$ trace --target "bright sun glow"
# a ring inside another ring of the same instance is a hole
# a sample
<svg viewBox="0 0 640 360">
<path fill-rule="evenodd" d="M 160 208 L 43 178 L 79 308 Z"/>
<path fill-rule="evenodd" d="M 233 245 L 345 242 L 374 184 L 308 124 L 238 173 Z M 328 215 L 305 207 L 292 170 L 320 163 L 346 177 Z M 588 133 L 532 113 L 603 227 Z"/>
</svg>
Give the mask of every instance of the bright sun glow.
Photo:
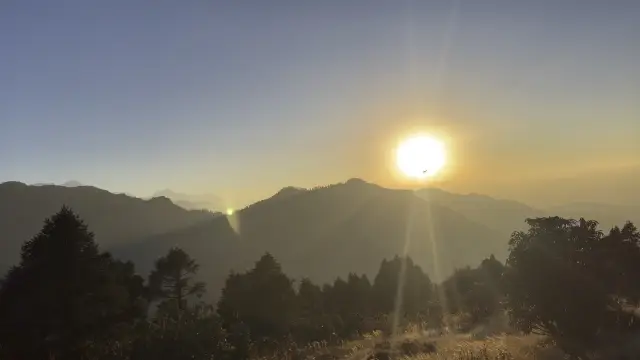
<svg viewBox="0 0 640 360">
<path fill-rule="evenodd" d="M 396 163 L 400 171 L 408 177 L 420 179 L 436 175 L 446 163 L 446 150 L 443 142 L 433 137 L 424 135 L 418 135 L 409 138 L 400 143 L 396 151 Z"/>
</svg>

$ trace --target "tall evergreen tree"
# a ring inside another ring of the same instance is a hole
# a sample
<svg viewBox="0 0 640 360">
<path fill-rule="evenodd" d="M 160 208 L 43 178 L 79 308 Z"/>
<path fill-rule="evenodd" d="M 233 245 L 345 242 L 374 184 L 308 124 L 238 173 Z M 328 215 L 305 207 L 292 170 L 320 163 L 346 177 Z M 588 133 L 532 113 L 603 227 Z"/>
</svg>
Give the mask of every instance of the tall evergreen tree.
<svg viewBox="0 0 640 360">
<path fill-rule="evenodd" d="M 287 335 L 296 316 L 296 294 L 293 288 L 293 281 L 283 273 L 280 265 L 273 256 L 268 253 L 260 258 L 252 270 L 244 274 L 231 274 L 224 287 L 218 305 L 218 312 L 227 328 L 231 331 L 231 328 L 238 324 L 243 324 L 249 328 L 252 339 L 260 341 L 267 339 L 281 339 Z"/>
<path fill-rule="evenodd" d="M 372 286 L 366 275 L 359 276 L 353 273 L 350 273 L 347 278 L 347 291 L 348 299 L 345 304 L 347 307 L 347 312 L 353 314 L 357 314 L 362 317 L 370 315 L 371 309 L 371 294 Z"/>
<path fill-rule="evenodd" d="M 433 286 L 429 278 L 422 270 L 419 266 L 414 264 L 411 258 L 401 258 L 397 256 L 393 260 L 389 261 L 385 259 L 381 264 L 379 271 L 375 278 L 372 290 L 374 295 L 375 307 L 376 311 L 380 313 L 388 314 L 396 310 L 397 306 L 400 313 L 412 316 L 427 310 L 433 297 Z M 401 300 L 401 304 L 396 304 L 397 300 Z M 399 299 L 398 297 L 398 291 L 401 291 Z"/>
<path fill-rule="evenodd" d="M 88 347 L 104 339 L 117 323 L 128 320 L 126 314 L 129 310 L 130 301 L 127 287 L 117 281 L 112 272 L 112 260 L 108 254 L 100 253 L 93 235 L 79 217 L 69 207 L 64 207 L 45 222 L 42 230 L 22 246 L 20 263 L 11 269 L 0 292 L 0 343 L 6 357 L 18 359 L 44 359 L 53 356 L 60 359 L 80 359 Z"/>
<path fill-rule="evenodd" d="M 389 261 L 384 258 L 373 282 L 374 308 L 377 313 L 384 314 L 389 314 L 394 311 L 396 297 L 396 293 L 398 285 L 399 269 L 396 265 L 400 265 L 398 261 Z M 397 256 L 394 260 L 398 259 Z"/>
<path fill-rule="evenodd" d="M 300 312 L 300 316 L 309 318 L 315 315 L 321 315 L 324 311 L 323 296 L 322 289 L 313 283 L 308 279 L 306 278 L 301 281 L 298 292 L 298 304 Z"/>
<path fill-rule="evenodd" d="M 199 265 L 183 250 L 179 248 L 171 248 L 167 255 L 159 259 L 155 263 L 155 268 L 149 276 L 149 285 L 151 298 L 155 300 L 166 300 L 161 306 L 170 312 L 174 310 L 182 311 L 186 308 L 188 298 L 192 296 L 201 297 L 205 291 L 205 284 L 202 282 L 194 282 L 193 277 L 199 269 Z"/>
<path fill-rule="evenodd" d="M 110 274 L 114 282 L 121 286 L 125 287 L 128 295 L 128 315 L 135 317 L 145 317 L 147 313 L 149 300 L 150 300 L 149 292 L 149 288 L 145 285 L 143 277 L 135 273 L 135 266 L 131 261 L 110 260 Z"/>
</svg>

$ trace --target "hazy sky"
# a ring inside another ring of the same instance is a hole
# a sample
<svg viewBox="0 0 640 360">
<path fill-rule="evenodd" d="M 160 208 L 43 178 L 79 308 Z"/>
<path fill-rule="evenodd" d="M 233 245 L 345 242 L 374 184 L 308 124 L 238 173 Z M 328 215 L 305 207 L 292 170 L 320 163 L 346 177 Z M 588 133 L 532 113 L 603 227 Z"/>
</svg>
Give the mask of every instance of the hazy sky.
<svg viewBox="0 0 640 360">
<path fill-rule="evenodd" d="M 447 139 L 452 163 L 435 185 L 462 192 L 479 192 L 528 200 L 626 200 L 620 190 L 640 182 L 640 1 L 425 1 L 286 1 L 124 0 L 92 1 L 4 0 L 0 2 L 0 181 L 61 182 L 72 179 L 117 191 L 146 195 L 165 187 L 184 192 L 213 192 L 240 203 L 260 199 L 286 185 L 311 186 L 360 177 L 389 186 L 406 186 L 389 167 L 388 158 L 398 138 L 416 130 L 433 131 Z M 560 184 L 550 192 L 545 184 Z M 581 182 L 579 188 L 566 178 Z"/>
</svg>

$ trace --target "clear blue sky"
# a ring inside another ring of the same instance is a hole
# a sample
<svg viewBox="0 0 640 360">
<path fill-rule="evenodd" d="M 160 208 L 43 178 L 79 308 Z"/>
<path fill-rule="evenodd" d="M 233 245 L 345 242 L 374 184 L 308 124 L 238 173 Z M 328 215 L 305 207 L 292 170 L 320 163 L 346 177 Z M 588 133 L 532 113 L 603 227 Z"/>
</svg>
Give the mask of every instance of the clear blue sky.
<svg viewBox="0 0 640 360">
<path fill-rule="evenodd" d="M 309 186 L 345 180 L 354 175 L 393 186 L 384 158 L 395 138 L 413 127 L 442 130 L 452 139 L 456 168 L 445 183 L 453 189 L 501 194 L 500 189 L 526 189 L 527 181 L 556 174 L 566 177 L 613 167 L 634 167 L 640 160 L 640 1 L 475 1 L 338 1 L 175 1 L 163 0 L 55 1 L 5 0 L 0 2 L 0 181 L 59 182 L 74 179 L 113 190 L 146 195 L 166 186 L 179 191 L 220 193 L 240 203 L 261 198 L 285 185 Z M 502 195 L 525 197 L 516 190 Z"/>
</svg>

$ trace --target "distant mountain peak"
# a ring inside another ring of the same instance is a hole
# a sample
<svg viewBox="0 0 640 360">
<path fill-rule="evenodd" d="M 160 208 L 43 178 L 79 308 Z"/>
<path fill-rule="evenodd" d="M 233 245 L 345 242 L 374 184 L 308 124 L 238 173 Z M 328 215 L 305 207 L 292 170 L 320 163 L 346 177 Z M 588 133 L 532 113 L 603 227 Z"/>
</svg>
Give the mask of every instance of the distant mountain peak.
<svg viewBox="0 0 640 360">
<path fill-rule="evenodd" d="M 305 276 L 321 283 L 334 280 L 341 272 L 360 271 L 372 276 L 381 259 L 390 258 L 404 251 L 409 232 L 413 240 L 410 257 L 420 254 L 420 265 L 427 269 L 434 269 L 436 255 L 443 265 L 438 267 L 438 273 L 430 273 L 439 282 L 439 275 L 446 275 L 455 269 L 454 259 L 464 265 L 476 263 L 493 253 L 502 256 L 507 247 L 500 234 L 452 210 L 438 204 L 430 204 L 415 196 L 411 191 L 390 189 L 359 179 L 350 180 L 325 186 L 319 186 L 306 190 L 291 186 L 285 187 L 272 196 L 237 211 L 237 217 L 218 216 L 215 220 L 167 234 L 147 238 L 144 243 L 137 243 L 135 253 L 145 257 L 159 248 L 167 248 L 178 242 L 189 252 L 195 254 L 203 265 L 203 271 L 208 272 L 214 265 L 224 269 L 238 269 L 255 261 L 255 255 L 270 251 L 294 277 Z M 218 291 L 224 283 L 222 279 L 209 279 L 211 288 Z M 438 253 L 432 256 L 432 245 L 433 241 L 438 241 Z M 233 221 L 238 221 L 239 227 L 234 227 Z M 417 220 L 409 222 L 409 216 Z"/>
<path fill-rule="evenodd" d="M 277 193 L 272 196 L 273 198 L 278 197 L 284 197 L 298 194 L 299 193 L 307 191 L 306 189 L 298 187 L 291 186 L 287 186 L 278 191 Z"/>
<path fill-rule="evenodd" d="M 32 186 L 53 186 L 72 187 L 76 187 L 87 186 L 75 180 L 71 180 L 65 182 L 61 184 L 49 183 L 34 183 L 30 185 Z"/>
<path fill-rule="evenodd" d="M 177 196 L 183 196 L 186 194 L 181 194 L 174 191 L 170 189 L 164 189 L 159 191 L 158 191 L 153 194 L 152 197 L 158 197 L 162 196 L 166 197 Z"/>
<path fill-rule="evenodd" d="M 346 184 L 355 184 L 368 185 L 372 185 L 372 184 L 360 178 L 351 178 L 344 183 Z"/>
<path fill-rule="evenodd" d="M 84 184 L 83 184 L 78 181 L 74 180 L 70 180 L 70 181 L 65 182 L 60 186 L 69 187 L 77 187 L 84 186 Z"/>
<path fill-rule="evenodd" d="M 108 248 L 116 244 L 122 244 L 149 236 L 161 234 L 207 221 L 215 217 L 209 213 L 186 210 L 174 204 L 167 198 L 158 198 L 149 201 L 112 192 L 92 186 L 67 186 L 55 185 L 33 186 L 14 181 L 0 184 L 0 222 L 0 229 L 3 235 L 0 245 L 0 264 L 13 264 L 18 261 L 22 243 L 36 234 L 42 226 L 43 220 L 56 213 L 64 205 L 71 207 L 90 227 L 101 247 Z"/>
<path fill-rule="evenodd" d="M 0 187 L 13 188 L 23 187 L 27 186 L 27 184 L 17 181 L 6 181 L 8 182 L 0 183 Z"/>
<path fill-rule="evenodd" d="M 153 197 L 147 201 L 158 203 L 169 203 L 173 204 L 173 201 L 169 198 L 165 196 L 155 196 L 157 197 Z"/>
<path fill-rule="evenodd" d="M 152 198 L 163 197 L 170 199 L 175 204 L 187 210 L 203 210 L 218 211 L 226 209 L 224 200 L 218 196 L 213 194 L 190 194 L 177 192 L 167 188 L 156 192 L 152 196 Z"/>
<path fill-rule="evenodd" d="M 344 187 L 353 189 L 357 191 L 373 191 L 377 190 L 394 191 L 398 191 L 399 193 L 406 192 L 403 190 L 386 188 L 375 183 L 367 181 L 363 179 L 359 178 L 351 178 L 344 183 Z M 341 184 L 336 184 L 339 185 Z"/>
</svg>

